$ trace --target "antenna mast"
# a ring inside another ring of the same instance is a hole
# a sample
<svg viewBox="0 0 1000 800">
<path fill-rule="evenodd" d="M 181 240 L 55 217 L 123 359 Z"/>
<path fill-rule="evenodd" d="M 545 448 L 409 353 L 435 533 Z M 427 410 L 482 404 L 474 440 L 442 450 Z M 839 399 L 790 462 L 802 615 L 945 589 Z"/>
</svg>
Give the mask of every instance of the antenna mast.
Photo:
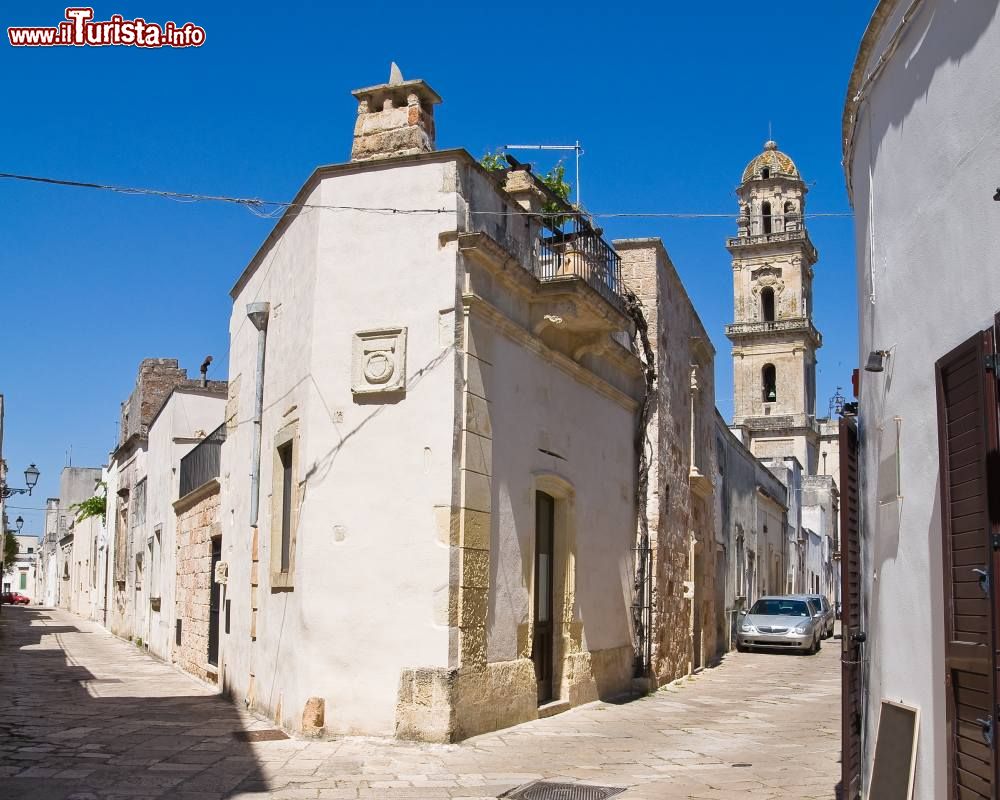
<svg viewBox="0 0 1000 800">
<path fill-rule="evenodd" d="M 576 205 L 578 210 L 581 210 L 580 165 L 580 157 L 584 151 L 578 139 L 574 145 L 524 145 L 512 144 L 504 146 L 503 150 L 549 150 L 574 151 L 575 155 L 576 182 Z"/>
</svg>

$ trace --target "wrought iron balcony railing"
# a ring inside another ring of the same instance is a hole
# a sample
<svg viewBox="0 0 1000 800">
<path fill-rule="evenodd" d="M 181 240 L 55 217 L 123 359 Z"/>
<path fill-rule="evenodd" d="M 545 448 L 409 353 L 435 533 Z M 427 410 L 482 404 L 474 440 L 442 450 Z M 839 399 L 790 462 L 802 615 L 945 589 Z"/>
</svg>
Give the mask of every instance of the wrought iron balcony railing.
<svg viewBox="0 0 1000 800">
<path fill-rule="evenodd" d="M 822 336 L 809 319 L 802 317 L 777 320 L 726 324 L 724 333 L 729 337 L 762 333 L 775 333 L 801 331 L 807 331 L 817 342 L 822 343 Z"/>
<path fill-rule="evenodd" d="M 221 457 L 221 447 L 226 438 L 226 427 L 224 423 L 204 439 L 181 459 L 180 465 L 179 488 L 179 496 L 182 497 L 220 475 Z"/>
<path fill-rule="evenodd" d="M 624 310 L 623 288 L 620 256 L 601 236 L 599 232 L 579 218 L 574 218 L 567 223 L 568 230 L 554 230 L 541 237 L 533 266 L 533 272 L 541 282 L 551 282 L 572 277 L 580 278 L 620 311 Z"/>
</svg>

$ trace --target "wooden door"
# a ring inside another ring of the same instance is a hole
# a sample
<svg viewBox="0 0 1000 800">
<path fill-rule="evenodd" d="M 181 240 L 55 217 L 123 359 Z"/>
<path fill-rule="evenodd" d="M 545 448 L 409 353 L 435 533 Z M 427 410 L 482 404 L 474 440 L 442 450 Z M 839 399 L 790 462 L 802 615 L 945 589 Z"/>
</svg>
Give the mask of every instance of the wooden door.
<svg viewBox="0 0 1000 800">
<path fill-rule="evenodd" d="M 937 362 L 936 375 L 940 461 L 940 484 L 943 550 L 946 717 L 949 796 L 954 800 L 997 797 L 997 740 L 996 687 L 998 599 L 995 582 L 1000 578 L 1000 531 L 997 497 L 1000 474 L 998 463 L 997 383 L 994 329 L 989 329 L 972 337 Z"/>
<path fill-rule="evenodd" d="M 553 587 L 554 525 L 555 500 L 545 492 L 536 492 L 535 568 L 534 603 L 534 631 L 532 657 L 534 661 L 537 685 L 537 699 L 540 706 L 553 700 Z"/>
<path fill-rule="evenodd" d="M 842 674 L 842 783 L 844 800 L 856 800 L 860 797 L 862 768 L 862 663 L 866 633 L 862 629 L 860 528 L 859 503 L 858 433 L 855 417 L 841 417 L 839 427 L 840 473 L 841 588 Z"/>
</svg>

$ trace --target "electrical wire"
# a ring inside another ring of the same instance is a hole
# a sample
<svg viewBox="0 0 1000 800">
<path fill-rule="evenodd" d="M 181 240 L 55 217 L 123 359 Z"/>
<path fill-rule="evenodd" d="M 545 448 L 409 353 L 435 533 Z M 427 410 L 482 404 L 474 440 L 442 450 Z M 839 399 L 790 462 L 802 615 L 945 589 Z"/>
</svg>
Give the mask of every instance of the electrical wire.
<svg viewBox="0 0 1000 800">
<path fill-rule="evenodd" d="M 454 213 L 454 209 L 442 208 L 405 208 L 382 206 L 364 206 L 300 203 L 221 195 L 212 195 L 105 184 L 3 172 L 0 179 L 30 182 L 46 185 L 107 191 L 128 195 L 151 196 L 185 203 L 202 202 L 215 202 L 237 205 L 262 218 L 273 219 L 290 209 L 344 211 L 392 215 L 443 214 Z M 520 216 L 564 218 L 570 216 L 585 216 L 590 218 L 703 219 L 737 219 L 739 213 L 659 212 L 588 212 L 570 209 L 550 212 L 471 210 L 470 214 L 485 216 Z M 806 218 L 853 217 L 852 212 L 805 213 Z"/>
</svg>

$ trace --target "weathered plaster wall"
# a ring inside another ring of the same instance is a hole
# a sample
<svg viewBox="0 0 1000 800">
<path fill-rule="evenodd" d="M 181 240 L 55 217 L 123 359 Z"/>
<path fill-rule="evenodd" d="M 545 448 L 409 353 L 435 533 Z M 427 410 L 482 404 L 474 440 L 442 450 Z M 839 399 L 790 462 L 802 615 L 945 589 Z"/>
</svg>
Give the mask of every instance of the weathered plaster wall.
<svg viewBox="0 0 1000 800">
<path fill-rule="evenodd" d="M 443 667 L 448 665 L 449 525 L 439 509 L 451 508 L 455 394 L 454 315 L 457 293 L 454 243 L 443 244 L 438 235 L 457 226 L 453 215 L 383 215 L 347 213 L 303 214 L 279 230 L 234 292 L 230 365 L 232 421 L 223 453 L 223 559 L 231 565 L 224 601 L 230 603 L 230 633 L 221 642 L 225 687 L 291 729 L 301 729 L 303 711 L 310 697 L 324 699 L 326 732 L 392 735 L 401 673 L 406 669 Z M 307 202 L 374 206 L 455 207 L 454 166 L 434 159 L 404 168 L 341 168 L 311 188 Z M 273 591 L 269 574 L 274 440 L 289 425 L 296 430 L 297 495 L 293 587 Z M 405 394 L 352 397 L 352 334 L 385 326 L 407 327 Z M 245 317 L 250 300 L 270 301 L 262 442 L 260 527 L 256 543 L 249 525 L 249 473 L 257 333 Z"/>
<path fill-rule="evenodd" d="M 56 540 L 57 582 L 56 601 L 59 606 L 88 618 L 93 614 L 98 592 L 92 584 L 92 542 L 99 533 L 100 520 L 89 519 L 81 523 L 76 522 L 76 511 L 71 507 L 93 496 L 102 475 L 102 468 L 78 467 L 65 467 L 60 474 L 60 495 L 56 520 Z"/>
<path fill-rule="evenodd" d="M 761 595 L 768 591 L 768 584 L 775 578 L 768 573 L 768 543 L 772 554 L 780 543 L 787 525 L 787 490 L 784 484 L 754 456 L 729 428 L 721 416 L 715 413 L 715 432 L 717 459 L 717 537 L 723 541 L 728 557 L 725 598 L 726 628 L 729 638 L 726 646 L 733 647 L 737 618 Z M 766 523 L 769 527 L 766 534 L 762 528 Z"/>
<path fill-rule="evenodd" d="M 845 158 L 856 224 L 860 364 L 871 350 L 893 348 L 884 373 L 862 373 L 860 407 L 864 583 L 866 590 L 869 711 L 866 716 L 865 776 L 870 772 L 879 699 L 887 697 L 921 708 L 913 798 L 930 800 L 947 796 L 941 522 L 934 361 L 990 323 L 1000 306 L 995 255 L 1000 249 L 994 174 L 1000 159 L 1000 107 L 995 100 L 1000 71 L 1000 14 L 997 3 L 926 1 L 899 37 L 899 47 L 884 61 L 878 79 L 866 87 L 855 125 L 844 115 L 852 141 Z M 870 73 L 896 30 L 909 3 L 881 3 L 879 12 L 888 12 L 884 26 L 870 33 L 856 67 L 858 79 Z M 901 500 L 888 499 L 894 489 L 879 484 L 880 464 L 899 459 Z M 903 420 L 897 451 L 894 417 Z"/>
<path fill-rule="evenodd" d="M 557 664 L 558 697 L 576 703 L 598 697 L 589 652 L 630 648 L 629 618 L 631 601 L 632 549 L 634 545 L 634 482 L 631 441 L 635 409 L 617 403 L 563 373 L 549 360 L 502 335 L 494 334 L 482 321 L 476 341 L 476 353 L 491 364 L 483 376 L 493 437 L 491 489 L 495 499 L 491 525 L 489 613 L 487 619 L 487 658 L 492 663 L 530 657 L 536 490 L 546 491 L 557 498 L 556 586 L 561 598 L 558 638 L 565 664 Z M 626 689 L 632 675 L 610 677 L 618 692 Z M 524 691 L 534 698 L 534 676 Z"/>
</svg>

